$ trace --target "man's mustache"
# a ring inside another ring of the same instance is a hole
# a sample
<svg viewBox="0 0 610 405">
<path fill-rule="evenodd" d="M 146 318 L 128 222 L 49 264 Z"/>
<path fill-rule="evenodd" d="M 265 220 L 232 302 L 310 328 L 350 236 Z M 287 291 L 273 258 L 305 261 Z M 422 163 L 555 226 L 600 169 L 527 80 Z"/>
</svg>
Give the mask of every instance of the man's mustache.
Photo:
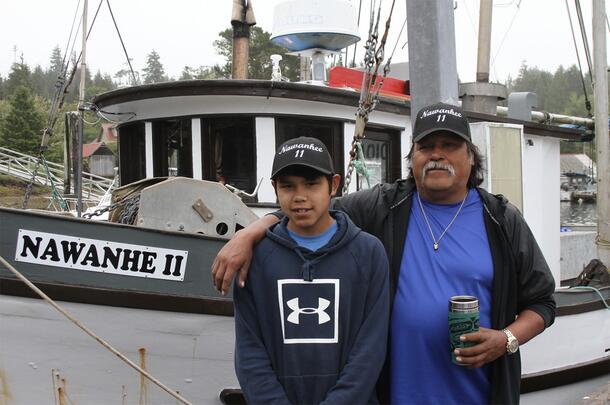
<svg viewBox="0 0 610 405">
<path fill-rule="evenodd" d="M 444 163 L 437 161 L 429 161 L 424 167 L 422 170 L 422 179 L 424 179 L 428 171 L 436 169 L 439 169 L 448 171 L 451 176 L 455 176 L 455 170 L 453 166 L 449 164 Z"/>
</svg>

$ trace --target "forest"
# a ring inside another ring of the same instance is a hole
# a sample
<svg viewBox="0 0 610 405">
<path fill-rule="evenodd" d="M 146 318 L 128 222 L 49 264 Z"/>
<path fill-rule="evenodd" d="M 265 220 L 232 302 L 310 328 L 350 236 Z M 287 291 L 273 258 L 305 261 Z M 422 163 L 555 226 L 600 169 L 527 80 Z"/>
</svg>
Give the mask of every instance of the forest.
<svg viewBox="0 0 610 405">
<path fill-rule="evenodd" d="M 24 54 L 13 64 L 7 77 L 0 76 L 0 146 L 37 156 L 43 129 L 49 125 L 49 114 L 59 81 L 68 79 L 61 74 L 66 62 L 58 46 L 50 51 L 48 66 L 30 66 L 24 62 Z M 591 78 L 588 72 L 581 73 L 576 65 L 566 67 L 560 66 L 554 73 L 529 66 L 523 61 L 517 77 L 507 79 L 506 84 L 509 92 L 522 91 L 536 92 L 538 99 L 538 110 L 560 114 L 587 117 L 591 115 L 587 107 L 593 100 Z M 91 101 L 95 95 L 127 85 L 156 83 L 166 81 L 200 79 L 229 79 L 231 72 L 232 31 L 228 28 L 220 33 L 213 45 L 217 54 L 223 56 L 225 63 L 211 67 L 184 66 L 179 78 L 166 75 L 160 55 L 154 49 L 149 52 L 142 72 L 132 72 L 126 68 L 113 73 L 85 70 L 86 101 Z M 255 79 L 270 79 L 271 73 L 270 54 L 282 54 L 282 74 L 287 80 L 298 81 L 301 63 L 297 57 L 286 55 L 286 50 L 270 42 L 270 33 L 254 26 L 251 31 L 249 70 L 249 77 Z M 78 97 L 78 86 L 81 72 L 77 68 L 65 100 L 53 129 L 50 143 L 45 155 L 49 161 L 63 162 L 64 112 L 77 111 Z M 561 152 L 585 152 L 595 157 L 590 143 L 562 142 Z M 99 135 L 100 123 L 92 114 L 85 128 L 85 142 L 91 142 Z M 72 55 L 72 63 L 76 65 L 76 57 Z M 340 57 L 337 64 L 343 64 Z"/>
</svg>

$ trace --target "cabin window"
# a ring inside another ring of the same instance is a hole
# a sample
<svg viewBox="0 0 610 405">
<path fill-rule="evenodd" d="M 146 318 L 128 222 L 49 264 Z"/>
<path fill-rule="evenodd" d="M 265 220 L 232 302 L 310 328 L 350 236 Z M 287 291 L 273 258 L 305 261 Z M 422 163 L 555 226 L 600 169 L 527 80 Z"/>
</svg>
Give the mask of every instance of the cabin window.
<svg viewBox="0 0 610 405">
<path fill-rule="evenodd" d="M 401 177 L 400 168 L 400 132 L 391 130 L 372 128 L 365 129 L 365 137 L 362 142 L 363 153 L 365 161 L 369 174 L 368 184 L 366 177 L 359 174 L 357 176 L 357 190 L 364 189 L 374 186 L 379 183 L 390 183 Z"/>
<path fill-rule="evenodd" d="M 141 122 L 121 125 L 118 129 L 118 142 L 120 181 L 122 185 L 131 183 L 146 177 L 145 153 L 145 124 Z"/>
<path fill-rule="evenodd" d="M 154 177 L 160 177 L 172 176 L 193 177 L 192 162 L 192 150 L 191 119 L 177 119 L 171 120 L 157 121 L 153 123 L 153 157 Z"/>
<path fill-rule="evenodd" d="M 203 176 L 205 180 L 218 181 L 232 186 L 249 193 L 253 192 L 257 184 L 256 169 L 256 146 L 254 132 L 254 117 L 214 117 L 201 119 L 202 132 Z"/>
<path fill-rule="evenodd" d="M 306 119 L 300 118 L 276 118 L 276 144 L 278 147 L 287 140 L 303 136 L 311 137 L 319 139 L 325 144 L 329 151 L 333 160 L 335 171 L 340 174 L 344 173 L 343 133 L 341 122 L 322 120 Z M 343 175 L 342 177 L 338 194 L 340 194 L 343 186 Z"/>
</svg>

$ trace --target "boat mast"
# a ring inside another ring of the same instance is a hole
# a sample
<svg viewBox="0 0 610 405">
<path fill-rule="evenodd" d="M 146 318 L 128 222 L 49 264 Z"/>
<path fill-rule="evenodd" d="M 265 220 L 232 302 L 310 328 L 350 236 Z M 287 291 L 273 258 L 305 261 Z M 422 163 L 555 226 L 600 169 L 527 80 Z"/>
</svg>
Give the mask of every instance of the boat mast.
<svg viewBox="0 0 610 405">
<path fill-rule="evenodd" d="M 593 31 L 594 87 L 595 129 L 597 168 L 597 257 L 605 266 L 610 266 L 610 167 L 608 113 L 608 94 L 606 36 L 606 13 L 604 0 L 593 0 L 593 19 L 592 23 Z"/>
<path fill-rule="evenodd" d="M 409 66 L 409 71 L 411 95 L 411 115 L 414 116 L 420 108 L 440 101 L 454 105 L 459 105 L 458 90 L 458 80 L 456 60 L 455 32 L 453 0 L 430 0 L 428 1 L 407 1 L 407 19 Z M 412 126 L 416 120 L 412 119 Z"/>
<path fill-rule="evenodd" d="M 232 79 L 243 80 L 248 78 L 249 41 L 250 37 L 250 26 L 255 25 L 256 23 L 252 7 L 251 0 L 234 0 L 232 14 L 231 22 L 233 29 L 233 44 L 232 67 Z"/>
<path fill-rule="evenodd" d="M 77 215 L 80 219 L 82 212 L 82 182 L 83 156 L 83 145 L 85 101 L 86 64 L 86 50 L 87 28 L 87 22 L 88 0 L 84 0 L 83 6 L 82 27 L 82 50 L 80 70 L 79 105 L 78 106 L 79 116 L 77 142 L 77 160 L 76 164 L 77 166 L 75 184 L 75 190 L 77 197 L 77 203 L 76 207 Z"/>
</svg>

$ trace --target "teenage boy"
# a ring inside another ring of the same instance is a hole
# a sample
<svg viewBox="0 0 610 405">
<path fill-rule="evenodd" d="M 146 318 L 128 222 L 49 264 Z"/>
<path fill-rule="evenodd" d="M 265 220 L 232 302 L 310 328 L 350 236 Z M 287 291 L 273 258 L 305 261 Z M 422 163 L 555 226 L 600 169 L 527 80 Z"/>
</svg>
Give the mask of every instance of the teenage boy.
<svg viewBox="0 0 610 405">
<path fill-rule="evenodd" d="M 234 287 L 236 338 L 235 363 L 236 373 L 247 402 L 253 404 L 283 403 L 306 404 L 351 404 L 378 403 L 374 385 L 385 360 L 389 311 L 388 263 L 384 248 L 378 239 L 360 230 L 341 212 L 329 211 L 330 200 L 336 193 L 341 177 L 334 173 L 332 161 L 325 145 L 315 138 L 302 137 L 287 141 L 278 148 L 272 167 L 272 181 L 284 218 L 267 230 L 266 236 L 255 248 L 245 288 Z"/>
</svg>

